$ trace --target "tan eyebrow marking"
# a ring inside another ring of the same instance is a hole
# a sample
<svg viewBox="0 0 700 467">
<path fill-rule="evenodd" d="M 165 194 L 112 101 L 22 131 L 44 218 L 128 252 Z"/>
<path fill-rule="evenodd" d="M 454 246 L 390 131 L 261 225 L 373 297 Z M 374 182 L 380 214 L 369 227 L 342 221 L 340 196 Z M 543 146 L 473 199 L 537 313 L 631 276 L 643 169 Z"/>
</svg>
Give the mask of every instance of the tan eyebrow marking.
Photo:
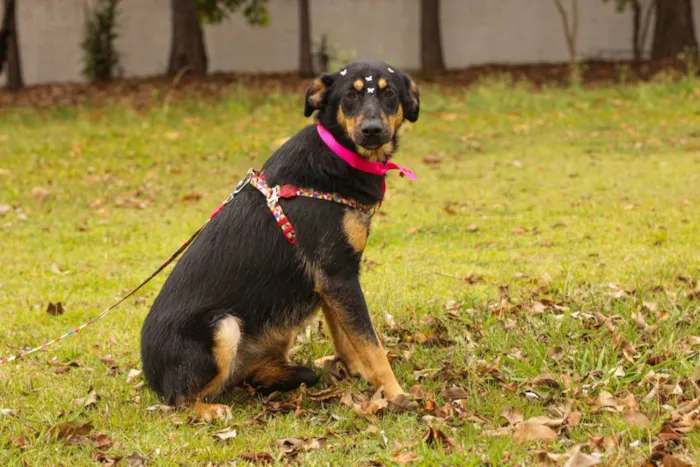
<svg viewBox="0 0 700 467">
<path fill-rule="evenodd" d="M 378 80 L 378 85 L 380 89 L 384 89 L 387 85 L 387 83 L 385 79 L 384 78 L 380 78 L 379 82 Z"/>
<path fill-rule="evenodd" d="M 354 81 L 353 85 L 356 90 L 359 91 L 363 89 L 364 85 L 363 81 L 360 79 L 358 79 Z"/>
</svg>

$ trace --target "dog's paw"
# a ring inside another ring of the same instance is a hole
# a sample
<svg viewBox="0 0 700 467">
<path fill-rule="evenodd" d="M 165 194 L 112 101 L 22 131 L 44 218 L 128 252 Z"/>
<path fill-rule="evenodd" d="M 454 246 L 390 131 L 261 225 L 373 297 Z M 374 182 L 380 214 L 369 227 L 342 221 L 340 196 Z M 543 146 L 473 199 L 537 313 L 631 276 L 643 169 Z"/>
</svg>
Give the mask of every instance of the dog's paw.
<svg viewBox="0 0 700 467">
<path fill-rule="evenodd" d="M 229 420 L 232 416 L 231 408 L 227 405 L 219 404 L 213 404 L 197 403 L 194 408 L 195 414 L 195 420 L 209 423 L 216 420 Z"/>
<path fill-rule="evenodd" d="M 407 411 L 414 410 L 418 409 L 419 405 L 412 397 L 411 395 L 405 393 L 401 393 L 388 400 L 388 406 L 392 412 L 402 412 Z"/>
</svg>

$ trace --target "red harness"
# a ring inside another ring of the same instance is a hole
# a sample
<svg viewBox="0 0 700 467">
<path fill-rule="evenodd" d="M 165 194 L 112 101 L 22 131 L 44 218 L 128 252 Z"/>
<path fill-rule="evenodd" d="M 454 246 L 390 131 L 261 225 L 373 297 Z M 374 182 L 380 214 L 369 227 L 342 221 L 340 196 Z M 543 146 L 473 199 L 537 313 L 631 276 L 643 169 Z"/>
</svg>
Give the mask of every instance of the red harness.
<svg viewBox="0 0 700 467">
<path fill-rule="evenodd" d="M 360 204 L 353 200 L 336 193 L 323 192 L 308 188 L 300 188 L 287 184 L 280 186 L 269 187 L 266 182 L 264 174 L 251 169 L 249 173 L 248 183 L 261 192 L 267 198 L 267 205 L 274 217 L 284 236 L 290 244 L 294 245 L 296 242 L 296 233 L 294 228 L 289 219 L 284 212 L 279 202 L 281 198 L 287 199 L 297 197 L 305 197 L 335 202 L 368 213 L 372 212 L 375 206 Z"/>
<path fill-rule="evenodd" d="M 239 191 L 244 185 L 249 183 L 262 193 L 266 197 L 268 207 L 275 218 L 277 223 L 288 242 L 293 245 L 296 243 L 296 232 L 288 217 L 284 213 L 279 202 L 280 198 L 293 198 L 298 196 L 335 202 L 370 214 L 376 206 L 372 205 L 362 205 L 351 199 L 336 193 L 321 192 L 310 188 L 299 188 L 292 185 L 286 185 L 271 187 L 267 185 L 264 174 L 251 169 L 244 180 L 238 186 L 232 195 Z M 342 146 L 320 122 L 317 125 L 317 132 L 326 145 L 339 157 L 352 167 L 358 170 L 376 175 L 384 175 L 390 170 L 398 170 L 401 176 L 406 176 L 411 179 L 415 180 L 415 174 L 409 169 L 390 161 L 384 163 L 367 161 L 357 154 Z M 385 190 L 385 186 L 382 182 L 382 196 Z"/>
</svg>

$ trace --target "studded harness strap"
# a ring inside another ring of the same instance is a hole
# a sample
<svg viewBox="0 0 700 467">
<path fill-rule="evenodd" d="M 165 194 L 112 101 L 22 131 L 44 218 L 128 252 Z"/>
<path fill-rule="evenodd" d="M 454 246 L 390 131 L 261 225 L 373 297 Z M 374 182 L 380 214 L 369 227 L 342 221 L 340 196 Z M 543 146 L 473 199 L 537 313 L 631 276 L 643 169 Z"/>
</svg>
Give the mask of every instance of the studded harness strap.
<svg viewBox="0 0 700 467">
<path fill-rule="evenodd" d="M 281 198 L 287 199 L 297 197 L 304 197 L 336 202 L 361 211 L 366 213 L 370 213 L 374 210 L 374 205 L 366 205 L 360 204 L 353 200 L 333 192 L 323 192 L 308 188 L 301 188 L 288 184 L 271 187 L 267 184 L 264 173 L 252 170 L 248 173 L 250 174 L 249 183 L 264 195 L 267 201 L 267 205 L 288 242 L 293 245 L 296 243 L 296 232 L 289 219 L 284 212 L 279 202 Z"/>
</svg>

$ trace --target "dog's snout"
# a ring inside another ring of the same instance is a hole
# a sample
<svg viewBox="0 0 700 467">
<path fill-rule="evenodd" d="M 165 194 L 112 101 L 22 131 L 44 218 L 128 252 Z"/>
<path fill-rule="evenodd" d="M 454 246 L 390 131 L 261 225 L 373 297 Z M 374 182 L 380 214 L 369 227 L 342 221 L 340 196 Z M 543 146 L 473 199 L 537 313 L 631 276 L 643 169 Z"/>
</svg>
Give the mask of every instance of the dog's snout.
<svg viewBox="0 0 700 467">
<path fill-rule="evenodd" d="M 360 128 L 363 136 L 368 137 L 375 137 L 380 135 L 383 130 L 383 126 L 379 120 L 370 120 L 363 122 Z"/>
</svg>

